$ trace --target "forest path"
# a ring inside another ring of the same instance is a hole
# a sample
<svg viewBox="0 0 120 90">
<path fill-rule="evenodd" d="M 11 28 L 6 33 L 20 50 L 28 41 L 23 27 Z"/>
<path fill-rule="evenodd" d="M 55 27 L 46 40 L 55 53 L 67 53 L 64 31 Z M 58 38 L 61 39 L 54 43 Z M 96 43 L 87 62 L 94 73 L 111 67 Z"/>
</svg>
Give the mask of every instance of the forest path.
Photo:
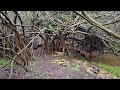
<svg viewBox="0 0 120 90">
<path fill-rule="evenodd" d="M 13 76 L 11 79 L 114 79 L 114 77 L 113 77 L 107 73 L 107 72 L 96 66 L 87 61 L 83 61 L 73 58 L 71 58 L 71 59 L 66 56 L 60 57 L 51 57 L 47 55 L 37 55 L 35 60 L 34 61 L 30 61 L 30 63 L 28 67 L 29 72 L 25 72 L 25 70 L 21 67 L 14 67 Z M 1 79 L 5 78 L 5 79 L 9 77 L 10 71 L 10 67 L 4 69 L 0 69 L 0 77 Z"/>
<path fill-rule="evenodd" d="M 110 76 L 106 71 L 102 70 L 96 66 L 94 65 L 90 65 L 86 60 L 85 62 L 78 60 L 73 60 L 75 59 L 68 60 L 68 58 L 66 57 L 59 57 L 49 58 L 46 56 L 44 56 L 48 58 L 39 57 L 37 60 L 31 62 L 29 66 L 29 68 L 30 72 L 26 73 L 24 78 L 29 79 L 107 79 L 114 78 Z"/>
</svg>

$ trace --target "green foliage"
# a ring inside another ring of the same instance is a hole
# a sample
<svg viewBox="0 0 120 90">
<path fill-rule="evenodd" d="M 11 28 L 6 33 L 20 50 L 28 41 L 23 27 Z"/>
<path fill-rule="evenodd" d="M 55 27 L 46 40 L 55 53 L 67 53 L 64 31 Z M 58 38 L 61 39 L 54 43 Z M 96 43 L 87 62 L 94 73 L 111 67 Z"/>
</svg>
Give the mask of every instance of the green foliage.
<svg viewBox="0 0 120 90">
<path fill-rule="evenodd" d="M 49 20 L 43 22 L 43 24 L 44 27 L 51 29 L 55 27 L 55 24 L 51 21 L 47 21 Z"/>
<path fill-rule="evenodd" d="M 118 44 L 118 47 L 120 47 L 120 41 Z"/>
<path fill-rule="evenodd" d="M 8 63 L 9 65 L 9 61 L 5 59 L 1 58 L 0 61 L 0 67 L 3 67 L 7 65 Z"/>
<path fill-rule="evenodd" d="M 74 20 L 75 16 L 72 12 L 68 11 L 56 11 L 56 13 L 55 11 L 53 15 L 57 15 L 57 17 L 61 20 L 65 22 L 68 21 Z"/>
<path fill-rule="evenodd" d="M 80 66 L 79 63 L 75 62 L 70 65 L 72 66 L 69 66 L 70 69 L 75 71 L 79 71 L 80 70 Z"/>
<path fill-rule="evenodd" d="M 83 61 L 87 60 L 78 53 L 75 52 L 74 51 L 73 56 L 82 61 Z"/>
<path fill-rule="evenodd" d="M 120 47 L 120 42 L 114 42 L 111 44 L 117 48 L 118 47 Z"/>
<path fill-rule="evenodd" d="M 32 14 L 29 10 L 26 14 L 27 20 L 31 21 L 32 17 Z"/>
<path fill-rule="evenodd" d="M 107 26 L 105 27 L 112 30 L 113 28 L 113 27 L 109 25 Z"/>
<path fill-rule="evenodd" d="M 62 15 L 61 17 L 64 21 L 68 21 L 73 19 L 72 18 L 71 15 Z"/>
<path fill-rule="evenodd" d="M 119 78 L 120 78 L 120 67 L 115 66 L 111 66 L 99 63 L 91 62 L 94 64 L 95 64 L 103 69 L 105 69 L 105 70 L 109 72 L 107 73 L 111 73 L 110 74 Z"/>
<path fill-rule="evenodd" d="M 83 61 L 87 60 L 83 57 L 81 56 L 80 55 L 79 60 Z"/>
</svg>

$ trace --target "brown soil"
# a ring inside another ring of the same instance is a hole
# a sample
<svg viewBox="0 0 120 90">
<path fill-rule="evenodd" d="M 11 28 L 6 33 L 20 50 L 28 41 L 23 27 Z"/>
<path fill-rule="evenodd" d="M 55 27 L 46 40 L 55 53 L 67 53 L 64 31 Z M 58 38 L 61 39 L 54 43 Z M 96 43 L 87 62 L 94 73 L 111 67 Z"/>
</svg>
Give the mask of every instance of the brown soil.
<svg viewBox="0 0 120 90">
<path fill-rule="evenodd" d="M 31 61 L 29 67 L 28 65 L 29 72 L 25 72 L 25 70 L 23 68 L 19 67 L 14 68 L 14 70 L 13 75 L 11 79 L 105 79 L 103 78 L 108 79 L 112 78 L 110 79 L 114 78 L 110 76 L 111 75 L 105 74 L 103 76 L 103 73 L 100 77 L 99 73 L 96 73 L 94 69 L 92 72 L 93 67 L 92 69 L 93 65 L 89 65 L 89 63 L 80 61 L 78 60 L 70 60 L 66 57 L 53 57 L 55 58 L 46 55 L 46 56 L 43 57 L 43 55 L 41 56 L 42 55 L 38 55 L 36 56 L 40 58 L 36 58 L 36 60 L 35 61 Z M 0 69 L 0 78 L 3 79 L 7 79 L 9 77 L 10 71 L 10 67 L 8 67 L 4 69 Z M 98 67 L 99 71 L 101 70 Z M 91 72 L 90 70 L 91 68 Z M 58 61 L 60 62 L 57 62 Z"/>
</svg>

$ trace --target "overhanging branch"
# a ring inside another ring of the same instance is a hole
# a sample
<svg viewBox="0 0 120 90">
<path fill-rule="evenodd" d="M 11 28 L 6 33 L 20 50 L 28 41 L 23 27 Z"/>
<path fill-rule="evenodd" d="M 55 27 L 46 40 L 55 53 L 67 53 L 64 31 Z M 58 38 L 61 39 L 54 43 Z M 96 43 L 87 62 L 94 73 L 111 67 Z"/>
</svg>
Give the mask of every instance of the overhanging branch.
<svg viewBox="0 0 120 90">
<path fill-rule="evenodd" d="M 103 26 L 101 26 L 103 25 L 99 23 L 89 16 L 85 11 L 81 11 L 82 15 L 83 13 L 82 17 L 86 20 L 91 24 L 101 29 L 110 35 L 118 39 L 120 39 L 120 35 L 119 35 L 115 33 L 111 30 Z M 81 16 L 81 14 L 75 11 L 76 14 L 80 16 Z"/>
</svg>

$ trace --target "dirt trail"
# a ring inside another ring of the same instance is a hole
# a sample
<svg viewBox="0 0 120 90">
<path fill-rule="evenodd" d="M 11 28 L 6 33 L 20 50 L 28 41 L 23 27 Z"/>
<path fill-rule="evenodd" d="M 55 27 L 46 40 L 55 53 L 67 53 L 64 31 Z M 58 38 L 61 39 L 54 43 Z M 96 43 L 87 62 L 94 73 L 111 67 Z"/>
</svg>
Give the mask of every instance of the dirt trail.
<svg viewBox="0 0 120 90">
<path fill-rule="evenodd" d="M 44 58 L 44 61 L 42 57 L 41 59 L 36 61 L 32 62 L 30 66 L 29 66 L 31 73 L 27 73 L 26 76 L 26 78 L 33 79 L 31 78 L 44 79 L 88 79 L 101 78 L 96 76 L 95 76 L 88 73 L 85 68 L 80 65 L 78 65 L 78 64 L 74 62 L 67 64 L 66 65 L 67 61 L 64 59 L 60 59 L 62 58 L 58 59 L 59 58 L 55 59 L 52 60 L 48 59 L 50 60 L 45 60 Z M 60 62 L 62 63 L 58 62 L 57 64 L 57 61 L 62 61 Z M 55 62 L 56 61 L 56 64 Z"/>
<path fill-rule="evenodd" d="M 30 64 L 28 68 L 30 72 L 24 72 L 26 71 L 22 68 L 18 67 L 15 69 L 14 70 L 14 74 L 12 78 L 13 79 L 113 79 L 113 77 L 109 75 L 106 71 L 104 71 L 97 67 L 93 65 L 92 65 L 85 61 L 86 62 L 79 61 L 81 60 L 77 60 L 71 59 L 73 60 L 68 60 L 68 58 L 66 57 L 62 57 L 50 58 L 47 56 L 45 56 L 46 58 L 39 56 L 38 55 L 39 59 L 38 57 L 35 61 L 30 62 Z M 0 71 L 0 78 L 8 78 L 8 76 L 10 72 L 10 68 L 7 68 Z"/>
</svg>

